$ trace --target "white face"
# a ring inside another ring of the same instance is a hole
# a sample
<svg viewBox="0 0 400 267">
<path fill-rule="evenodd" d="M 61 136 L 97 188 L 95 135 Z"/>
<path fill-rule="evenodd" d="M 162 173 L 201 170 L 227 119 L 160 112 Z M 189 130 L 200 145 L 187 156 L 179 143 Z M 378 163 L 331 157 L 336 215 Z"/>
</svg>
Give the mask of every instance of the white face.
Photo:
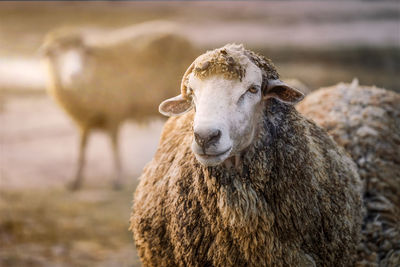
<svg viewBox="0 0 400 267">
<path fill-rule="evenodd" d="M 61 77 L 61 81 L 65 87 L 66 86 L 70 85 L 79 78 L 80 75 L 83 70 L 83 53 L 82 49 L 76 48 L 72 48 L 61 52 L 57 55 L 57 61 L 58 67 L 60 71 Z"/>
<path fill-rule="evenodd" d="M 197 159 L 203 164 L 207 166 L 212 166 L 217 165 L 223 162 L 228 158 L 239 154 L 244 149 L 252 143 L 255 134 L 256 124 L 261 113 L 262 91 L 261 93 L 262 77 L 261 70 L 249 61 L 246 71 L 245 77 L 240 81 L 239 79 L 231 80 L 224 79 L 222 75 L 216 75 L 203 79 L 198 78 L 192 73 L 188 78 L 188 86 L 193 92 L 194 105 L 196 110 L 193 127 L 194 136 L 192 145 L 192 149 Z"/>
<path fill-rule="evenodd" d="M 86 49 L 82 46 L 78 45 L 62 46 L 56 42 L 49 48 L 45 51 L 45 55 L 49 63 L 57 69 L 61 84 L 65 87 L 69 87 L 75 84 L 83 78 L 83 73 L 85 69 L 85 64 L 87 60 L 87 56 Z M 87 76 L 87 72 L 85 75 Z"/>
</svg>

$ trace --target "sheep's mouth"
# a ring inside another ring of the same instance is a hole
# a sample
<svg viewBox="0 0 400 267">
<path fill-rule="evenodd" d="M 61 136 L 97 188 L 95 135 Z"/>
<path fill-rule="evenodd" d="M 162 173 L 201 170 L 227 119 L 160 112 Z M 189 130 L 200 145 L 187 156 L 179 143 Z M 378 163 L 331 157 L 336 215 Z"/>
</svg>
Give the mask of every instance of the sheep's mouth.
<svg viewBox="0 0 400 267">
<path fill-rule="evenodd" d="M 232 148 L 233 147 L 229 147 L 228 149 L 220 153 L 212 154 L 206 154 L 208 153 L 200 154 L 201 153 L 197 154 L 197 155 L 205 159 L 209 159 L 218 158 L 224 156 L 226 154 L 230 153 L 230 152 Z"/>
</svg>

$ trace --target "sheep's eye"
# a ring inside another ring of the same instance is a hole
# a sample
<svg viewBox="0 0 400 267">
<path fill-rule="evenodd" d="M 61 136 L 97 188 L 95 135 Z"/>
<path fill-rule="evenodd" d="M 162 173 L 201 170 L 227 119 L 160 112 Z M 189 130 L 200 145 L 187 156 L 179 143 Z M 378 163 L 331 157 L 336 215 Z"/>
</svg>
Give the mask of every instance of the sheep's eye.
<svg viewBox="0 0 400 267">
<path fill-rule="evenodd" d="M 258 93 L 258 87 L 254 86 L 252 86 L 246 91 L 251 93 L 254 94 Z"/>
</svg>

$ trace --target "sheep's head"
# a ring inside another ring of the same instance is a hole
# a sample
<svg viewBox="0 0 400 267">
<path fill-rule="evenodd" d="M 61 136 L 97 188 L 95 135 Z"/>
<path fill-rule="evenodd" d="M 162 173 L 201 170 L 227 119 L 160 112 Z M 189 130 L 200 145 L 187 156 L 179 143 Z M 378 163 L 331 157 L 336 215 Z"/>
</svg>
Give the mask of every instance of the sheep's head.
<svg viewBox="0 0 400 267">
<path fill-rule="evenodd" d="M 64 30 L 61 30 L 48 34 L 45 39 L 43 44 L 40 49 L 41 54 L 59 70 L 61 75 L 61 80 L 64 85 L 67 85 L 77 80 L 82 72 L 87 61 L 88 55 L 90 51 L 88 47 L 85 43 L 83 37 L 79 32 L 73 33 Z"/>
<path fill-rule="evenodd" d="M 56 56 L 61 53 L 66 51 L 73 50 L 83 50 L 88 49 L 84 43 L 83 37 L 81 33 L 77 32 L 73 32 L 67 29 L 61 29 L 51 33 L 46 36 L 42 45 L 40 49 L 41 54 L 46 57 L 51 57 Z"/>
<path fill-rule="evenodd" d="M 222 48 L 207 52 L 196 59 L 185 73 L 182 82 L 180 95 L 162 102 L 159 109 L 162 114 L 169 116 L 174 116 L 184 114 L 194 107 L 195 113 L 193 125 L 193 137 L 192 149 L 199 162 L 207 166 L 214 166 L 226 162 L 230 162 L 229 158 L 237 158 L 253 141 L 257 133 L 258 127 L 265 105 L 265 101 L 270 98 L 275 98 L 290 105 L 295 104 L 303 98 L 303 94 L 280 81 L 278 74 L 271 61 L 248 50 L 244 49 L 242 45 L 227 45 Z"/>
</svg>

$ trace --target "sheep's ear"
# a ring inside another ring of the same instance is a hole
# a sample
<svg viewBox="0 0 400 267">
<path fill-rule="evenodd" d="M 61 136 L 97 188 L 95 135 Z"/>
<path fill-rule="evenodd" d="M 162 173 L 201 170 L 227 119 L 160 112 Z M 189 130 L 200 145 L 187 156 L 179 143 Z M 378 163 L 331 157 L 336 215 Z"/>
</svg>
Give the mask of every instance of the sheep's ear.
<svg viewBox="0 0 400 267">
<path fill-rule="evenodd" d="M 192 108 L 192 102 L 187 100 L 182 97 L 182 95 L 179 95 L 172 98 L 166 100 L 161 103 L 159 107 L 159 112 L 164 115 L 167 116 L 176 116 L 181 115 L 191 110 Z"/>
<path fill-rule="evenodd" d="M 263 90 L 263 97 L 265 100 L 271 98 L 275 98 L 285 103 L 293 105 L 299 102 L 304 98 L 304 94 L 298 90 L 292 87 L 277 79 L 275 80 L 268 80 Z"/>
</svg>

